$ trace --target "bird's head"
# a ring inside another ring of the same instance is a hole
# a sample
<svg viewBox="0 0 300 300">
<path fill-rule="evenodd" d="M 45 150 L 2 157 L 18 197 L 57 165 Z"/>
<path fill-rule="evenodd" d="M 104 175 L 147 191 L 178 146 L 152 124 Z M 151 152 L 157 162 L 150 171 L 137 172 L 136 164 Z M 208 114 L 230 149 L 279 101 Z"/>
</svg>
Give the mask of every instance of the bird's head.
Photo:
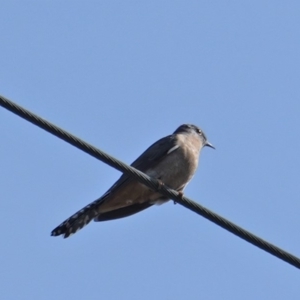
<svg viewBox="0 0 300 300">
<path fill-rule="evenodd" d="M 180 126 L 175 130 L 174 134 L 194 134 L 198 136 L 202 143 L 203 147 L 207 146 L 214 149 L 216 148 L 207 140 L 206 136 L 202 130 L 198 127 L 196 125 L 188 124 L 184 124 Z"/>
</svg>

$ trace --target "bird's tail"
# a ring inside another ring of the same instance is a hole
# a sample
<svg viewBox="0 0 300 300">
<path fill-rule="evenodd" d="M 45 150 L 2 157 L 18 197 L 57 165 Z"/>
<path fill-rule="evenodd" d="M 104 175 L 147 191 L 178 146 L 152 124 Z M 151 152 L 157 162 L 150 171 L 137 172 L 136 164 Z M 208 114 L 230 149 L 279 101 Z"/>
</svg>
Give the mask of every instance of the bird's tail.
<svg viewBox="0 0 300 300">
<path fill-rule="evenodd" d="M 86 206 L 82 209 L 74 214 L 54 229 L 51 233 L 52 236 L 56 236 L 63 235 L 64 239 L 75 233 L 86 225 L 93 219 L 98 215 L 97 207 L 103 200 L 102 196 L 101 198 L 93 202 Z"/>
</svg>

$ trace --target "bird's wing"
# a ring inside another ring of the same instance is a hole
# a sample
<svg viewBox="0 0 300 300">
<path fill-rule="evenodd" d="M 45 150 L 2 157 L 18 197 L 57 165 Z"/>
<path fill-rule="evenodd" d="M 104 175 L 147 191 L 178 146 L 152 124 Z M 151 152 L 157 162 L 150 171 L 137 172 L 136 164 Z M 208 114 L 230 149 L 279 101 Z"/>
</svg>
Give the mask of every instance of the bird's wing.
<svg viewBox="0 0 300 300">
<path fill-rule="evenodd" d="M 158 164 L 162 158 L 163 158 L 168 154 L 169 154 L 172 149 L 174 150 L 178 148 L 177 142 L 176 135 L 169 135 L 159 140 L 153 144 L 140 155 L 131 165 L 132 166 L 143 172 L 144 172 L 151 167 L 153 167 L 153 164 Z"/>
<path fill-rule="evenodd" d="M 152 168 L 154 164 L 158 164 L 164 157 L 178 148 L 176 141 L 176 135 L 169 135 L 159 140 L 153 144 L 140 155 L 131 165 L 133 167 L 145 173 L 151 166 Z M 129 175 L 123 174 L 107 192 L 101 197 L 103 201 L 108 200 L 108 196 L 115 192 L 117 192 L 120 187 L 126 182 L 127 183 L 133 180 Z"/>
<path fill-rule="evenodd" d="M 151 206 L 150 202 L 138 203 L 134 203 L 108 211 L 99 214 L 99 209 L 103 205 L 113 206 L 116 198 L 124 193 L 125 190 L 133 184 L 134 179 L 124 173 L 109 190 L 102 196 L 79 211 L 70 217 L 52 231 L 52 236 L 62 235 L 66 238 L 86 225 L 93 219 L 96 221 L 102 221 L 115 219 L 125 217 L 134 214 Z M 164 157 L 178 148 L 176 142 L 176 135 L 171 135 L 159 140 L 151 146 L 130 165 L 144 172 L 154 165 L 159 163 Z M 119 197 L 119 201 L 125 202 L 127 200 Z"/>
<path fill-rule="evenodd" d="M 161 159 L 178 148 L 178 146 L 176 143 L 176 139 L 174 135 L 170 135 L 159 140 L 143 152 L 131 165 L 137 169 L 145 172 L 154 165 L 159 163 Z M 98 216 L 94 218 L 94 221 L 102 221 L 116 219 L 129 216 L 145 209 L 153 205 L 148 202 L 142 203 L 135 203 L 129 204 L 123 207 L 99 214 Z M 121 190 L 126 189 L 125 185 L 126 186 L 134 180 L 131 177 L 125 174 L 120 177 L 120 178 L 101 198 L 107 205 L 113 201 L 115 202 L 114 197 L 115 193 L 122 193 Z M 125 201 L 125 199 L 121 202 Z"/>
</svg>

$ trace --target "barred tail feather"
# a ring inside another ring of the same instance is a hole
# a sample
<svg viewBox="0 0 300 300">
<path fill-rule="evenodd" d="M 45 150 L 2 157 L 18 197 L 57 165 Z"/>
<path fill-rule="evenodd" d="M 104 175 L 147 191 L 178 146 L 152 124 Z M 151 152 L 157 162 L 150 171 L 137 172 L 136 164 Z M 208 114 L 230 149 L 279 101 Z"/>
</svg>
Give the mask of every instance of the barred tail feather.
<svg viewBox="0 0 300 300">
<path fill-rule="evenodd" d="M 102 199 L 98 199 L 92 203 L 84 207 L 84 208 L 77 212 L 62 223 L 54 229 L 51 233 L 52 236 L 56 236 L 63 235 L 64 239 L 75 233 L 86 225 L 98 215 L 97 207 L 102 201 Z"/>
</svg>

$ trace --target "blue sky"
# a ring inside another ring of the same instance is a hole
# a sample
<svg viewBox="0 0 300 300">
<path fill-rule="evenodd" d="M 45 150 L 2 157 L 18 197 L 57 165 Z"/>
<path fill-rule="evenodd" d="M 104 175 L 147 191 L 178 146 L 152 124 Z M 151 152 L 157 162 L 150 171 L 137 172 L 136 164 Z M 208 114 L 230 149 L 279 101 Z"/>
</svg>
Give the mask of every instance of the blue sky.
<svg viewBox="0 0 300 300">
<path fill-rule="evenodd" d="M 28 109 L 127 163 L 131 163 L 141 152 L 158 139 L 171 133 L 182 123 L 193 123 L 201 127 L 217 150 L 206 148 L 202 151 L 199 169 L 185 191 L 187 196 L 259 236 L 300 257 L 299 227 L 300 111 L 300 3 L 296 1 L 97 1 L 31 1 L 2 1 L 0 13 L 0 88 L 0 93 Z M 7 111 L 0 108 L 1 145 L 0 152 L 0 186 L 1 190 L 0 217 L 1 238 L 0 265 L 1 294 L 3 299 L 281 299 L 300 299 L 299 270 L 253 246 L 181 206 L 170 202 L 121 220 L 101 223 L 93 223 L 67 240 L 50 237 L 51 230 L 72 214 L 104 193 L 121 174 L 115 170 Z"/>
</svg>

